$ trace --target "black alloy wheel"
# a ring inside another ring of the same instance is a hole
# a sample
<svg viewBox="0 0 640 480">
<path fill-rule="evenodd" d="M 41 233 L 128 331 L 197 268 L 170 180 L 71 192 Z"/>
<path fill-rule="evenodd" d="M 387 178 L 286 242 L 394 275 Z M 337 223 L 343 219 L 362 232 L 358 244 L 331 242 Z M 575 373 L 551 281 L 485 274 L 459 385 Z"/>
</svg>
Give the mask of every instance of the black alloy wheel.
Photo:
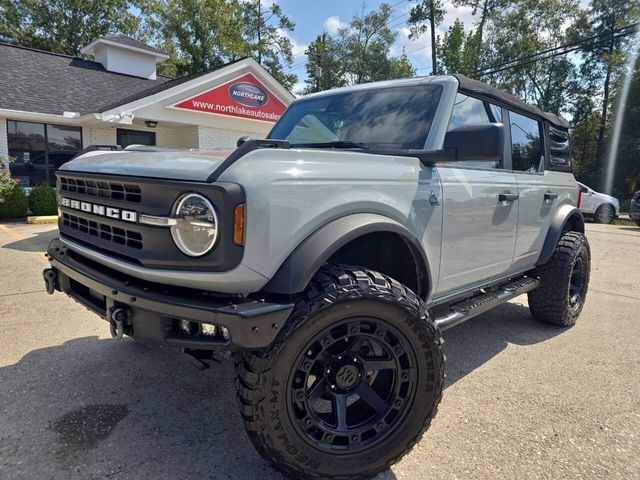
<svg viewBox="0 0 640 480">
<path fill-rule="evenodd" d="M 305 347 L 296 362 L 289 383 L 289 413 L 302 436 L 318 447 L 336 452 L 349 453 L 372 444 L 384 438 L 403 417 L 413 398 L 417 377 L 415 356 L 403 334 L 391 325 L 373 317 L 345 319 L 319 333 Z"/>
<path fill-rule="evenodd" d="M 327 265 L 321 268 L 309 285 L 273 344 L 264 350 L 244 352 L 236 357 L 236 381 L 238 402 L 249 438 L 261 455 L 288 478 L 349 480 L 370 478 L 387 469 L 413 448 L 428 428 L 435 415 L 443 393 L 445 363 L 440 332 L 421 301 L 412 291 L 386 275 L 359 267 Z"/>
<path fill-rule="evenodd" d="M 584 302 L 586 282 L 587 280 L 587 264 L 588 262 L 586 250 L 580 250 L 575 257 L 572 268 L 569 284 L 569 306 L 572 311 L 579 310 Z"/>
</svg>

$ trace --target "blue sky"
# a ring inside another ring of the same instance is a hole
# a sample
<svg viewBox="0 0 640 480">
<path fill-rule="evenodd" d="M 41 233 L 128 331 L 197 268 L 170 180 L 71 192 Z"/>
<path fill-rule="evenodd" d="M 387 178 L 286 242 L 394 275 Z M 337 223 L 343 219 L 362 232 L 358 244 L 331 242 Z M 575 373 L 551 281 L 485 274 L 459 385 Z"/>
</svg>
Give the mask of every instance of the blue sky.
<svg viewBox="0 0 640 480">
<path fill-rule="evenodd" d="M 362 12 L 363 8 L 368 11 L 377 9 L 383 1 L 378 0 L 312 0 L 278 0 L 277 2 L 288 17 L 296 23 L 295 31 L 289 33 L 293 46 L 294 60 L 292 72 L 298 74 L 299 84 L 293 89 L 294 93 L 301 89 L 306 73 L 303 65 L 306 57 L 303 53 L 309 43 L 324 31 L 334 33 L 342 25 L 348 23 L 353 16 Z M 409 32 L 406 22 L 411 6 L 416 5 L 418 0 L 387 0 L 388 5 L 395 5 L 389 24 L 393 31 L 397 33 L 397 39 L 392 50 L 392 55 L 399 55 L 404 47 L 418 75 L 425 75 L 431 72 L 431 63 L 430 40 L 428 33 L 416 40 L 410 40 L 408 36 Z M 454 7 L 449 0 L 443 0 L 447 13 L 444 21 L 437 29 L 440 35 L 459 17 L 470 29 L 473 21 L 470 8 L 464 7 Z M 270 4 L 273 0 L 262 0 L 266 4 Z"/>
</svg>

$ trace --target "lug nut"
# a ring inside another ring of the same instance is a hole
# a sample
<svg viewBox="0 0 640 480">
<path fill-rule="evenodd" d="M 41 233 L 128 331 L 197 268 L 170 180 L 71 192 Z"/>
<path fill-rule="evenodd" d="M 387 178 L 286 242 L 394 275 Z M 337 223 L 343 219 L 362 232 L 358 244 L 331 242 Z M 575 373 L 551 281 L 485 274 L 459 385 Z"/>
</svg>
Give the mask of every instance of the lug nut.
<svg viewBox="0 0 640 480">
<path fill-rule="evenodd" d="M 394 403 L 394 407 L 398 408 L 399 407 L 402 405 L 402 401 L 398 399 Z"/>
<path fill-rule="evenodd" d="M 304 393 L 301 391 L 299 391 L 296 395 L 297 400 L 303 400 L 304 398 Z"/>
</svg>

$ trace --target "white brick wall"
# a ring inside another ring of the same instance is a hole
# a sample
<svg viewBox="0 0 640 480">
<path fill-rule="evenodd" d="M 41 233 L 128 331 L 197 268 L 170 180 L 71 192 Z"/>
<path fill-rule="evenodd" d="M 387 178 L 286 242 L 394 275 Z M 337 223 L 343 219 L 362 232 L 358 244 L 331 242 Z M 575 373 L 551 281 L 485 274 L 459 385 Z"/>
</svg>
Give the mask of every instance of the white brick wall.
<svg viewBox="0 0 640 480">
<path fill-rule="evenodd" d="M 8 148 L 7 127 L 7 122 L 6 118 L 0 117 L 0 157 L 4 157 L 8 156 Z"/>
<path fill-rule="evenodd" d="M 221 150 L 232 150 L 236 148 L 238 138 L 245 136 L 250 136 L 254 138 L 257 138 L 255 134 L 248 132 L 233 130 L 225 130 L 208 127 L 198 127 L 199 131 L 199 141 L 198 146 L 200 150 L 210 151 Z"/>
<path fill-rule="evenodd" d="M 156 142 L 158 146 L 165 147 L 187 149 L 198 148 L 198 127 L 194 126 L 180 127 L 168 127 L 158 126 L 156 130 Z"/>
<path fill-rule="evenodd" d="M 142 125 L 134 125 L 130 126 L 121 126 L 125 129 L 153 132 L 156 132 L 156 146 L 183 149 L 198 148 L 198 127 L 194 126 L 176 127 L 159 125 L 157 128 L 148 128 Z M 93 144 L 114 145 L 117 141 L 117 126 L 112 126 L 92 125 L 83 127 L 83 146 L 86 147 Z"/>
<path fill-rule="evenodd" d="M 82 137 L 83 147 L 86 147 L 90 145 L 111 145 L 116 144 L 116 128 L 104 127 L 101 125 L 82 126 Z"/>
</svg>

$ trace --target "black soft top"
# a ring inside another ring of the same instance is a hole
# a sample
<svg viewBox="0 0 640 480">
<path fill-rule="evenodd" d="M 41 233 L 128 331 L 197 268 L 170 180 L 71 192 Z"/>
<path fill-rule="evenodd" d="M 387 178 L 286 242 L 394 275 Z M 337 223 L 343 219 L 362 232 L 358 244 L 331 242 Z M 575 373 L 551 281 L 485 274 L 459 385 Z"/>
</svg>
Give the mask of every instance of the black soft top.
<svg viewBox="0 0 640 480">
<path fill-rule="evenodd" d="M 494 100 L 508 107 L 512 107 L 516 109 L 544 119 L 556 126 L 565 129 L 569 129 L 569 121 L 552 113 L 545 112 L 538 108 L 522 101 L 518 98 L 495 88 L 483 82 L 469 78 L 461 74 L 453 74 L 459 83 L 459 90 L 464 93 L 468 93 L 473 96 L 478 96 L 488 100 Z"/>
</svg>

